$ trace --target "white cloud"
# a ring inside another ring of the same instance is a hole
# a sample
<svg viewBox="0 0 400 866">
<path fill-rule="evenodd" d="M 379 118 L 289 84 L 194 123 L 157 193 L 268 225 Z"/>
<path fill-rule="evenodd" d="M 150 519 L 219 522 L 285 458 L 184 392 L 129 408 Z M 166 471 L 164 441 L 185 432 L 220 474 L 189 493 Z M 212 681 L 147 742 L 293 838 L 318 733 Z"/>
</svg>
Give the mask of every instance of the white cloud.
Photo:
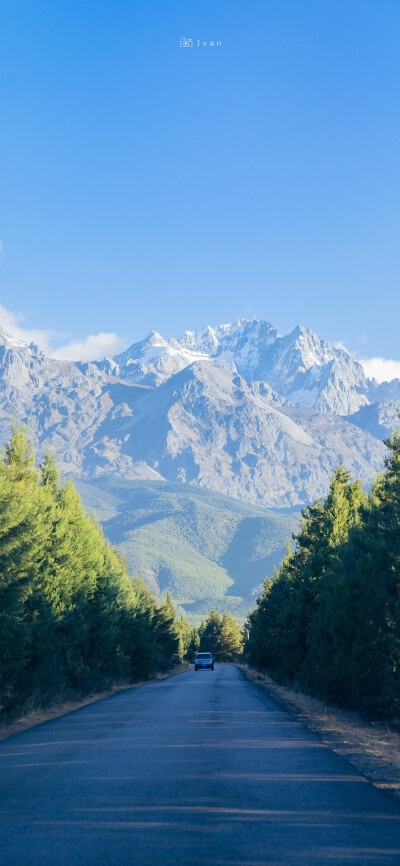
<svg viewBox="0 0 400 866">
<path fill-rule="evenodd" d="M 391 382 L 393 379 L 400 378 L 400 360 L 389 359 L 382 357 L 358 358 L 355 352 L 349 350 L 342 341 L 338 341 L 333 344 L 334 348 L 342 350 L 346 352 L 356 361 L 362 365 L 368 378 L 375 378 L 379 384 L 385 381 Z M 357 341 L 361 343 L 365 343 L 367 339 L 366 334 L 362 334 Z"/>
<path fill-rule="evenodd" d="M 0 238 L 0 255 L 2 255 L 4 251 L 4 244 L 2 240 Z"/>
<path fill-rule="evenodd" d="M 66 335 L 61 332 L 53 330 L 44 330 L 27 328 L 22 325 L 24 318 L 22 312 L 14 313 L 0 304 L 0 328 L 7 333 L 28 344 L 32 342 L 36 344 L 47 354 L 51 353 L 54 342 L 64 339 Z"/>
<path fill-rule="evenodd" d="M 375 378 L 380 383 L 384 381 L 390 381 L 396 378 L 400 378 L 400 360 L 387 359 L 382 357 L 363 358 L 359 361 L 362 365 L 366 373 L 369 378 Z"/>
<path fill-rule="evenodd" d="M 51 353 L 51 357 L 60 360 L 82 361 L 101 360 L 105 357 L 110 357 L 123 351 L 128 347 L 128 339 L 119 337 L 116 333 L 99 332 L 97 335 L 90 335 L 83 339 L 70 341 L 63 346 L 59 347 Z"/>
<path fill-rule="evenodd" d="M 12 336 L 28 344 L 33 342 L 49 357 L 62 360 L 83 361 L 100 360 L 107 356 L 109 357 L 122 351 L 128 347 L 129 341 L 125 338 L 121 338 L 115 333 L 101 332 L 95 335 L 90 335 L 85 338 L 66 341 L 68 336 L 64 332 L 48 329 L 32 329 L 24 326 L 24 316 L 21 312 L 15 313 L 0 305 L 0 329 Z"/>
<path fill-rule="evenodd" d="M 83 361 L 100 360 L 106 357 L 110 357 L 123 351 L 128 347 L 129 341 L 113 332 L 101 332 L 79 339 L 67 341 L 67 336 L 64 332 L 48 329 L 34 329 L 23 326 L 24 316 L 21 312 L 15 313 L 0 305 L 0 328 L 14 337 L 28 344 L 32 342 L 38 345 L 47 356 L 60 360 Z M 389 381 L 400 377 L 400 360 L 388 359 L 382 357 L 358 358 L 369 378 L 375 378 L 378 382 Z M 347 352 L 355 358 L 355 354 L 349 351 L 342 342 L 336 342 L 334 346 Z"/>
<path fill-rule="evenodd" d="M 386 381 L 391 382 L 393 379 L 400 378 L 400 360 L 389 359 L 381 357 L 362 358 L 358 358 L 355 353 L 346 348 L 343 342 L 339 341 L 333 344 L 336 349 L 342 349 L 362 365 L 368 378 L 374 378 L 379 383 Z M 359 339 L 359 342 L 365 342 L 367 338 L 363 333 Z"/>
</svg>

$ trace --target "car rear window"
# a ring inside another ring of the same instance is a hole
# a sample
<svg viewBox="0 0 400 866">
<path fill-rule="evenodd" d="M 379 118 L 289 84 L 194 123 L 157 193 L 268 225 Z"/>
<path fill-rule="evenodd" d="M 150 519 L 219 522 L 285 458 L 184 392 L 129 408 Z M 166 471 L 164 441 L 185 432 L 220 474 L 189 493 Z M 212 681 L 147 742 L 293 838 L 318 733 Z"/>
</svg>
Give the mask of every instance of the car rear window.
<svg viewBox="0 0 400 866">
<path fill-rule="evenodd" d="M 211 653 L 198 653 L 196 657 L 196 658 L 201 659 L 211 658 Z"/>
</svg>

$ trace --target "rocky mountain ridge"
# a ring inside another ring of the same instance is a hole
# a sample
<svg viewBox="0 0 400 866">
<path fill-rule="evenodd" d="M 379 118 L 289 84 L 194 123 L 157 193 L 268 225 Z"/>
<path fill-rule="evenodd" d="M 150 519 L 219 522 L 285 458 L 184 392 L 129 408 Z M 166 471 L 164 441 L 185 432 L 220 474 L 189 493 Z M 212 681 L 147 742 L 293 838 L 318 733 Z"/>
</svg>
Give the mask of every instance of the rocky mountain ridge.
<svg viewBox="0 0 400 866">
<path fill-rule="evenodd" d="M 115 357 L 109 370 L 124 380 L 155 387 L 194 362 L 220 361 L 239 373 L 249 383 L 263 381 L 294 405 L 314 408 L 321 412 L 348 415 L 358 411 L 362 406 L 388 398 L 388 389 L 392 399 L 400 399 L 400 380 L 380 385 L 373 379 L 368 379 L 361 364 L 343 349 L 333 347 L 306 328 L 298 325 L 289 335 L 281 336 L 269 322 L 239 319 L 236 323 L 205 328 L 197 332 L 187 330 L 179 340 L 166 340 L 156 332 L 151 332 L 145 340 L 134 344 L 123 353 Z"/>
<path fill-rule="evenodd" d="M 56 451 L 63 472 L 85 477 L 113 475 L 129 479 L 179 481 L 202 486 L 252 503 L 278 507 L 299 507 L 326 493 L 330 476 L 340 461 L 369 484 L 383 460 L 385 450 L 382 439 L 397 422 L 397 404 L 400 400 L 400 380 L 381 384 L 367 378 L 361 365 L 342 349 L 335 349 L 302 326 L 282 338 L 270 323 L 238 319 L 238 323 L 186 333 L 178 340 L 166 340 L 154 332 L 113 359 L 90 363 L 63 362 L 48 358 L 37 348 L 0 332 L 0 439 L 4 444 L 9 434 L 11 418 L 28 422 L 39 451 L 49 446 Z"/>
</svg>

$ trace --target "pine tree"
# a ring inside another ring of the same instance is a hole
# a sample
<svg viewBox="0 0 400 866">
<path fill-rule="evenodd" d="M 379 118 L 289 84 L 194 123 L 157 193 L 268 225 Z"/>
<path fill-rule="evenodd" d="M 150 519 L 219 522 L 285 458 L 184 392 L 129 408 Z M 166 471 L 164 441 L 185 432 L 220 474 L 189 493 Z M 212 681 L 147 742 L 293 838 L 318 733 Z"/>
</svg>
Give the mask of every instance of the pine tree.
<svg viewBox="0 0 400 866">
<path fill-rule="evenodd" d="M 176 629 L 179 639 L 178 656 L 181 661 L 185 659 L 191 659 L 196 653 L 199 641 L 197 631 L 195 628 L 191 628 L 182 615 L 176 622 Z"/>
<path fill-rule="evenodd" d="M 213 607 L 205 623 L 202 623 L 199 629 L 200 644 L 199 649 L 203 652 L 211 652 L 215 659 L 218 659 L 219 648 L 218 641 L 222 625 L 222 618 L 219 612 Z"/>
<path fill-rule="evenodd" d="M 333 566 L 339 550 L 347 539 L 351 527 L 355 525 L 365 504 L 365 499 L 359 482 L 350 482 L 348 473 L 340 465 L 333 476 L 327 500 L 320 500 L 303 510 L 299 534 L 295 536 L 296 546 L 293 552 L 288 548 L 278 574 L 274 575 L 272 582 L 267 582 L 257 608 L 249 618 L 250 634 L 248 645 L 249 658 L 254 665 L 267 668 L 279 679 L 312 683 L 315 689 L 320 676 L 326 684 L 323 658 L 330 655 L 329 642 L 325 634 L 326 623 L 322 614 L 322 607 L 326 604 Z"/>
<path fill-rule="evenodd" d="M 62 484 L 54 457 L 47 451 L 37 472 L 33 447 L 27 436 L 27 429 L 14 426 L 0 466 L 0 706 L 12 709 L 28 697 L 42 703 L 51 701 L 66 693 L 83 693 L 115 680 L 144 678 L 159 668 L 170 666 L 183 650 L 170 596 L 160 606 L 138 577 L 131 582 L 124 561 L 106 541 L 96 520 L 88 516 L 72 483 Z M 191 633 L 183 622 L 181 628 L 188 644 Z"/>
<path fill-rule="evenodd" d="M 235 618 L 232 614 L 225 612 L 223 615 L 220 633 L 218 639 L 218 658 L 223 661 L 232 661 L 238 656 L 242 654 L 244 641 L 244 634 L 243 630 L 238 624 Z"/>
<path fill-rule="evenodd" d="M 45 539 L 37 474 L 34 469 L 34 458 L 32 444 L 28 441 L 26 428 L 19 430 L 14 426 L 10 440 L 5 450 L 4 460 L 0 462 L 0 705 L 6 707 L 18 698 L 18 694 L 26 688 L 31 650 L 33 625 L 29 612 L 28 603 L 32 595 L 42 564 Z"/>
<path fill-rule="evenodd" d="M 154 617 L 159 658 L 159 665 L 161 670 L 168 669 L 171 665 L 171 660 L 178 661 L 179 637 L 175 624 L 175 609 L 173 605 L 170 593 L 168 591 L 165 601 L 160 604 L 156 607 Z"/>
<path fill-rule="evenodd" d="M 242 653 L 244 641 L 244 633 L 232 614 L 226 613 L 222 616 L 214 607 L 210 612 L 205 623 L 202 623 L 198 630 L 199 649 L 203 652 L 211 652 L 216 661 L 225 661 L 232 660 L 238 655 Z"/>
</svg>

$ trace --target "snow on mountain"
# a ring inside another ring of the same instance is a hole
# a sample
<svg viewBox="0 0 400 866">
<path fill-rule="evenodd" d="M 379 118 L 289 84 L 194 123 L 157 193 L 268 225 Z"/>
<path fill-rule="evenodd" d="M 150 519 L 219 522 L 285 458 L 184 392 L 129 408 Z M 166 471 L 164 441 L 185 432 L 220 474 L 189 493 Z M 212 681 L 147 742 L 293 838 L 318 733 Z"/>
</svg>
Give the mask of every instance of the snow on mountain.
<svg viewBox="0 0 400 866">
<path fill-rule="evenodd" d="M 159 333 L 152 331 L 144 341 L 134 344 L 127 350 L 113 359 L 117 366 L 119 376 L 127 381 L 155 387 L 176 373 L 198 360 L 207 360 L 210 356 L 204 352 L 187 348 L 175 340 L 165 340 Z"/>
<path fill-rule="evenodd" d="M 288 400 L 298 406 L 308 406 L 323 412 L 330 412 L 336 414 L 349 414 L 368 402 L 366 394 L 368 390 L 368 381 L 361 365 L 352 359 L 348 353 L 341 349 L 334 349 L 311 331 L 299 326 L 289 335 L 277 338 L 271 348 L 263 370 L 259 371 L 261 377 Z"/>
<path fill-rule="evenodd" d="M 197 361 L 219 360 L 236 370 L 247 382 L 264 381 L 294 405 L 315 408 L 319 411 L 347 415 L 370 403 L 368 393 L 378 384 L 367 378 L 363 367 L 342 349 L 333 348 L 311 331 L 299 326 L 286 336 L 281 336 L 271 324 L 263 321 L 239 319 L 236 323 L 221 325 L 214 329 L 209 326 L 197 332 L 187 330 L 179 340 L 166 340 L 159 334 L 153 332 L 142 342 L 134 344 L 125 352 L 113 359 L 118 365 L 118 375 L 125 380 L 146 385 L 157 386 L 179 371 Z"/>
<path fill-rule="evenodd" d="M 36 445 L 41 451 L 48 445 L 56 451 L 63 472 L 90 477 L 110 474 L 131 479 L 146 479 L 190 482 L 258 504 L 283 507 L 308 503 L 326 492 L 331 474 L 340 462 L 368 483 L 383 463 L 385 448 L 381 441 L 391 427 L 397 426 L 396 400 L 400 401 L 400 380 L 380 385 L 366 378 L 362 367 L 342 350 L 333 348 L 302 327 L 283 337 L 267 322 L 240 320 L 232 324 L 185 333 L 180 340 L 166 340 L 155 332 L 115 358 L 93 363 L 77 363 L 48 359 L 37 347 L 0 333 L 0 445 L 9 437 L 11 417 L 28 423 Z"/>
<path fill-rule="evenodd" d="M 10 334 L 2 328 L 0 326 L 0 338 L 3 342 L 4 346 L 7 346 L 11 348 L 24 348 L 27 346 L 26 342 L 15 336 Z M 31 344 L 31 347 L 34 347 L 34 344 Z"/>
<path fill-rule="evenodd" d="M 120 419 L 132 413 L 135 401 L 145 389 L 124 383 L 100 370 L 97 365 L 90 363 L 75 363 L 50 359 L 34 344 L 27 344 L 0 331 L 0 443 L 4 444 L 9 436 L 12 418 L 27 424 L 37 447 L 42 450 L 47 446 L 56 451 L 62 470 L 66 472 L 96 471 L 105 463 L 110 467 L 116 462 L 115 448 L 111 447 L 107 456 L 101 453 L 102 447 L 96 452 L 96 437 L 102 438 L 105 422 L 110 426 L 120 423 Z M 146 477 L 155 477 L 153 470 L 149 470 Z M 89 444 L 93 450 L 90 456 L 86 449 Z"/>
<path fill-rule="evenodd" d="M 381 464 L 385 448 L 382 443 L 343 418 L 289 405 L 267 386 L 259 383 L 249 384 L 238 374 L 217 361 L 195 363 L 171 377 L 155 390 L 148 391 L 137 405 L 136 412 L 122 424 L 126 452 L 135 463 L 140 458 L 167 480 L 199 484 L 229 495 L 270 506 L 291 506 L 309 502 L 326 492 L 331 475 L 340 461 L 369 482 Z"/>
</svg>

